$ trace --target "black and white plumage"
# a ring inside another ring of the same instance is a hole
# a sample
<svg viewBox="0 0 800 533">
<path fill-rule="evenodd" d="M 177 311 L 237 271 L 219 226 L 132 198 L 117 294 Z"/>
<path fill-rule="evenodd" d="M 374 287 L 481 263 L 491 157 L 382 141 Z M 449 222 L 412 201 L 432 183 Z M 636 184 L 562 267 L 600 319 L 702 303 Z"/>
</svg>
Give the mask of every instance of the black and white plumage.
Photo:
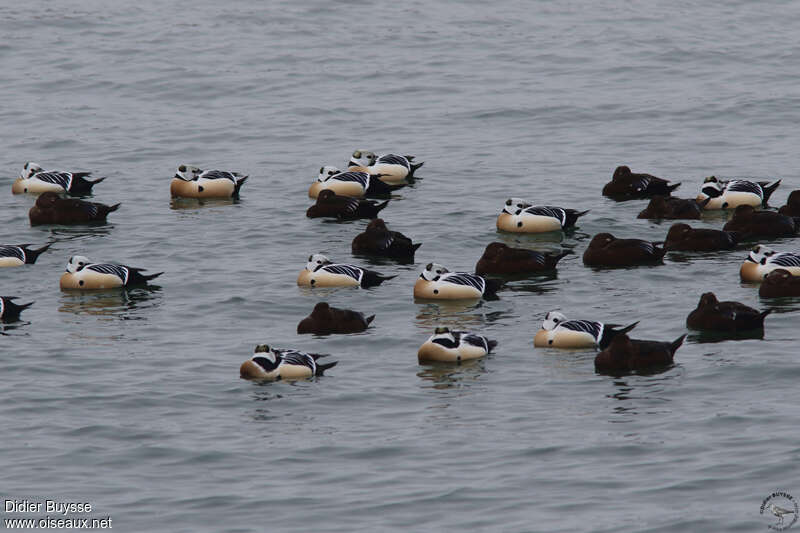
<svg viewBox="0 0 800 533">
<path fill-rule="evenodd" d="M 399 184 L 406 180 L 412 180 L 416 171 L 423 166 L 424 162 L 417 163 L 413 163 L 414 156 L 393 154 L 391 153 L 378 156 L 373 152 L 365 150 L 357 150 L 353 152 L 348 166 L 366 168 L 370 174 L 381 176 L 381 180 L 394 184 Z"/>
<path fill-rule="evenodd" d="M 497 342 L 477 333 L 462 331 L 452 331 L 446 327 L 437 327 L 433 335 L 418 350 L 418 359 L 420 363 L 433 362 L 460 362 L 482 357 L 490 353 L 497 344 Z"/>
<path fill-rule="evenodd" d="M 30 249 L 31 244 L 21 244 L 19 245 L 0 245 L 0 267 L 19 266 L 25 264 L 34 264 L 40 255 L 52 245 L 48 244 L 38 249 Z"/>
<path fill-rule="evenodd" d="M 629 332 L 639 323 L 637 321 L 623 328 L 616 324 L 605 324 L 597 321 L 581 320 L 568 320 L 564 314 L 556 311 L 551 311 L 546 316 L 541 329 L 535 336 L 534 345 L 538 347 L 577 348 L 590 348 L 596 346 L 604 350 L 616 335 Z"/>
<path fill-rule="evenodd" d="M 253 357 L 240 366 L 240 377 L 244 379 L 268 380 L 272 381 L 279 380 L 303 379 L 323 375 L 324 371 L 336 365 L 337 361 L 326 364 L 317 363 L 317 359 L 325 355 L 307 353 L 292 349 L 278 349 L 265 345 L 260 345 L 255 348 Z"/>
<path fill-rule="evenodd" d="M 342 172 L 338 168 L 330 166 L 321 167 L 318 179 L 310 186 L 308 195 L 312 198 L 317 198 L 321 190 L 332 190 L 338 195 L 357 198 L 364 197 L 386 197 L 390 195 L 393 187 L 381 181 L 378 175 L 372 175 L 368 169 L 360 167 Z"/>
<path fill-rule="evenodd" d="M 502 286 L 502 282 L 473 274 L 462 272 L 451 272 L 442 265 L 435 263 L 429 263 L 422 271 L 414 286 L 414 297 L 418 298 L 441 299 L 468 299 L 479 298 L 483 296 L 493 297 L 498 289 Z"/>
<path fill-rule="evenodd" d="M 590 211 L 579 211 L 551 206 L 536 206 L 520 198 L 510 198 L 505 201 L 502 211 L 497 219 L 496 225 L 498 230 L 519 233 L 537 233 L 562 230 L 574 227 L 578 219 Z"/>
<path fill-rule="evenodd" d="M 790 272 L 794 276 L 800 276 L 800 254 L 789 252 L 780 252 L 760 243 L 751 250 L 740 268 L 740 276 L 743 281 L 752 281 L 757 282 L 762 280 L 771 272 L 777 269 L 784 269 Z"/>
<path fill-rule="evenodd" d="M 780 184 L 781 179 L 771 184 L 765 181 L 759 182 L 738 179 L 724 180 L 712 176 L 705 179 L 701 191 L 697 197 L 697 201 L 707 201 L 703 209 L 734 209 L 740 205 L 749 205 L 755 207 L 766 206 L 770 197 Z"/>
<path fill-rule="evenodd" d="M 239 195 L 241 188 L 249 176 L 236 172 L 217 170 L 204 170 L 196 166 L 183 164 L 178 167 L 170 186 L 172 196 L 192 198 L 235 198 Z"/>
<path fill-rule="evenodd" d="M 91 176 L 91 172 L 81 172 L 45 171 L 38 163 L 26 162 L 19 176 L 12 186 L 12 192 L 16 194 L 21 193 L 29 193 L 38 194 L 49 191 L 74 195 L 83 195 L 90 194 L 94 185 L 103 181 L 104 177 L 93 180 L 86 179 Z"/>
<path fill-rule="evenodd" d="M 66 272 L 61 276 L 60 284 L 62 289 L 103 289 L 147 285 L 147 282 L 160 276 L 164 272 L 148 275 L 141 274 L 145 269 L 110 263 L 92 263 L 86 256 L 72 256 L 68 261 Z"/>
<path fill-rule="evenodd" d="M 0 321 L 7 322 L 13 322 L 18 320 L 21 312 L 31 306 L 34 302 L 19 305 L 13 302 L 18 297 L 0 296 Z"/>
<path fill-rule="evenodd" d="M 307 265 L 300 273 L 297 280 L 298 286 L 321 287 L 359 286 L 366 288 L 378 285 L 396 276 L 384 276 L 380 273 L 357 266 L 346 264 L 336 264 L 322 254 L 314 254 L 308 257 Z"/>
</svg>

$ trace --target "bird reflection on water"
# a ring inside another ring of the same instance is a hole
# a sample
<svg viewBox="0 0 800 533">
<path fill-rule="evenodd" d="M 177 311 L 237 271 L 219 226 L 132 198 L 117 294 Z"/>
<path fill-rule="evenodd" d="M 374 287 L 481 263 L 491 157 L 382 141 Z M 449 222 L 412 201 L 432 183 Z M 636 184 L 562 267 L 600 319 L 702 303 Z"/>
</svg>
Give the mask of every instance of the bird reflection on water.
<svg viewBox="0 0 800 533">
<path fill-rule="evenodd" d="M 77 315 L 85 314 L 124 320 L 139 320 L 146 319 L 147 315 L 141 311 L 160 305 L 161 299 L 161 288 L 157 284 L 146 287 L 112 289 L 99 291 L 76 291 L 62 292 L 59 312 L 69 313 Z"/>
</svg>

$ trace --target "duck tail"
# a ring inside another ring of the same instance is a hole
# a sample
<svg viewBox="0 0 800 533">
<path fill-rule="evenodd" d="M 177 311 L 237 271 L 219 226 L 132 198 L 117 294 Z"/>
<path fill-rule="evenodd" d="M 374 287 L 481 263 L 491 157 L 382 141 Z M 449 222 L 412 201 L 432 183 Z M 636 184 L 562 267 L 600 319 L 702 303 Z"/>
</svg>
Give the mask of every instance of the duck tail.
<svg viewBox="0 0 800 533">
<path fill-rule="evenodd" d="M 667 189 L 670 194 L 675 190 L 681 185 L 681 181 L 677 183 L 668 185 L 667 188 Z"/>
<path fill-rule="evenodd" d="M 383 202 L 375 205 L 375 213 L 376 215 L 387 206 L 390 201 L 391 200 L 387 200 Z"/>
<path fill-rule="evenodd" d="M 413 178 L 414 176 L 415 171 L 417 170 L 424 165 L 424 161 L 419 163 L 414 163 L 410 164 L 409 175 L 408 173 L 408 178 Z"/>
<path fill-rule="evenodd" d="M 93 180 L 87 180 L 88 183 L 92 186 L 101 182 L 105 180 L 107 178 L 105 177 L 101 177 Z M 90 173 L 86 173 L 87 177 Z"/>
<path fill-rule="evenodd" d="M 639 321 L 638 321 L 621 328 L 615 324 L 606 324 L 604 332 L 598 342 L 598 347 L 601 349 L 606 349 L 617 335 L 626 334 L 638 325 Z"/>
<path fill-rule="evenodd" d="M 410 162 L 414 160 L 415 156 L 411 155 L 406 155 L 402 156 L 404 157 Z"/>
<path fill-rule="evenodd" d="M 497 291 L 504 285 L 504 281 L 496 279 L 488 278 L 484 278 L 485 284 L 484 295 L 491 296 L 496 296 Z"/>
<path fill-rule="evenodd" d="M 412 251 L 415 252 L 418 248 L 422 246 L 423 243 L 417 243 L 412 245 Z"/>
<path fill-rule="evenodd" d="M 677 350 L 683 343 L 687 335 L 683 334 L 678 338 L 670 344 L 670 351 L 673 356 L 674 356 L 674 354 Z"/>
<path fill-rule="evenodd" d="M 120 207 L 121 203 L 118 203 L 108 207 L 108 213 L 115 211 Z"/>
<path fill-rule="evenodd" d="M 241 188 L 244 183 L 245 183 L 249 176 L 245 176 L 236 180 L 234 189 L 233 196 L 238 196 Z"/>
<path fill-rule="evenodd" d="M 766 207 L 769 199 L 773 192 L 777 189 L 781 182 L 780 178 L 774 183 L 763 188 L 763 200 L 762 204 Z"/>
<path fill-rule="evenodd" d="M 488 350 L 486 351 L 490 352 L 498 345 L 498 341 L 494 340 L 491 340 L 487 339 Z"/>
<path fill-rule="evenodd" d="M 162 275 L 165 272 L 159 272 L 154 274 L 148 275 L 141 275 L 142 277 L 145 281 L 149 281 L 154 279 Z"/>
<path fill-rule="evenodd" d="M 371 324 L 373 320 L 374 320 L 376 315 L 371 315 L 365 319 L 365 321 L 367 325 Z"/>
<path fill-rule="evenodd" d="M 765 311 L 760 313 L 759 316 L 759 320 L 763 328 L 763 323 L 766 316 L 770 314 L 772 311 L 773 310 L 769 309 Z"/>
<path fill-rule="evenodd" d="M 35 263 L 39 256 L 45 251 L 51 247 L 52 243 L 50 243 L 38 249 L 29 250 L 25 250 L 26 260 L 29 264 Z"/>
<path fill-rule="evenodd" d="M 35 302 L 31 302 L 24 304 L 19 304 L 17 307 L 20 312 L 28 308 L 34 304 L 36 302 L 34 301 Z"/>
<path fill-rule="evenodd" d="M 315 375 L 318 376 L 322 376 L 326 370 L 330 369 L 338 364 L 338 360 L 333 362 L 324 364 L 317 364 L 316 367 L 316 371 Z"/>
<path fill-rule="evenodd" d="M 569 210 L 566 213 L 564 228 L 566 228 L 574 226 L 579 218 L 585 215 L 591 211 L 589 210 L 577 212 L 579 211 Z"/>
<path fill-rule="evenodd" d="M 559 261 L 568 255 L 574 254 L 575 253 L 571 250 L 564 250 L 560 252 L 551 256 L 551 261 L 553 266 L 555 267 Z"/>
</svg>

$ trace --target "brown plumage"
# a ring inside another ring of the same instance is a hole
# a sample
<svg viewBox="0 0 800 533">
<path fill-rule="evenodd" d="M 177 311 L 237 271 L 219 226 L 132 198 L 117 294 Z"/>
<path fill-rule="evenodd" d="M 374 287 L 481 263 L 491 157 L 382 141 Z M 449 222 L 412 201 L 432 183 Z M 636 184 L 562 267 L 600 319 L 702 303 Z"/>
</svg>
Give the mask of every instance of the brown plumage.
<svg viewBox="0 0 800 533">
<path fill-rule="evenodd" d="M 97 222 L 105 222 L 108 214 L 118 209 L 120 203 L 110 206 L 99 203 L 89 202 L 77 199 L 64 199 L 54 192 L 45 192 L 38 197 L 35 204 L 29 211 L 30 225 L 51 224 L 79 224 Z"/>
<path fill-rule="evenodd" d="M 373 219 L 377 217 L 379 212 L 388 205 L 388 200 L 381 203 L 338 195 L 333 190 L 323 189 L 317 196 L 316 203 L 308 209 L 306 215 L 310 218 L 326 217 L 335 218 L 342 220 L 350 220 L 364 218 Z"/>
<path fill-rule="evenodd" d="M 686 323 L 689 328 L 697 330 L 705 330 L 729 332 L 745 331 L 763 328 L 764 319 L 771 311 L 762 312 L 740 303 L 731 301 L 719 302 L 713 293 L 708 292 L 701 295 L 697 308 L 688 315 Z"/>
<path fill-rule="evenodd" d="M 618 239 L 608 232 L 595 235 L 583 255 L 583 263 L 588 266 L 603 266 L 614 267 L 661 263 L 666 252 L 664 248 L 657 247 L 657 243 L 638 239 Z"/>
<path fill-rule="evenodd" d="M 383 219 L 378 218 L 370 222 L 364 232 L 356 236 L 352 242 L 352 253 L 357 254 L 366 254 L 405 260 L 413 260 L 415 252 L 423 243 L 413 244 L 411 239 L 398 232 L 388 230 Z"/>
<path fill-rule="evenodd" d="M 707 204 L 710 198 L 708 198 L 702 202 L 698 202 L 694 199 L 683 199 L 675 197 L 667 197 L 659 195 L 652 198 L 647 207 L 638 214 L 637 218 L 642 219 L 700 219 L 703 205 Z"/>
<path fill-rule="evenodd" d="M 735 231 L 741 234 L 742 238 L 759 237 L 769 237 L 792 236 L 796 234 L 798 229 L 798 219 L 771 211 L 756 211 L 751 205 L 740 205 L 733 211 L 733 216 L 722 228 L 727 231 Z"/>
<path fill-rule="evenodd" d="M 779 208 L 778 213 L 784 215 L 795 217 L 800 217 L 800 190 L 793 190 L 788 197 L 786 205 Z"/>
<path fill-rule="evenodd" d="M 479 275 L 496 274 L 519 274 L 545 272 L 555 270 L 559 260 L 573 252 L 565 251 L 557 254 L 540 252 L 521 248 L 512 248 L 503 243 L 493 242 L 487 246 L 482 256 L 476 264 L 475 273 Z"/>
<path fill-rule="evenodd" d="M 682 344 L 686 336 L 685 334 L 672 342 L 651 341 L 630 339 L 625 333 L 614 337 L 609 346 L 598 354 L 595 359 L 595 368 L 598 373 L 620 374 L 669 366 L 673 364 L 675 352 Z"/>
<path fill-rule="evenodd" d="M 781 297 L 800 296 L 800 277 L 793 276 L 788 270 L 782 269 L 776 269 L 769 273 L 762 282 L 759 288 L 759 296 L 764 297 Z"/>
<path fill-rule="evenodd" d="M 669 196 L 681 183 L 672 184 L 668 181 L 648 174 L 638 173 L 632 173 L 629 167 L 625 166 L 619 166 L 615 171 L 610 182 L 605 185 L 602 191 L 603 196 L 609 197 L 616 200 L 627 200 L 651 197 L 657 195 Z"/>
<path fill-rule="evenodd" d="M 732 249 L 738 244 L 738 233 L 734 232 L 701 228 L 695 229 L 684 223 L 678 223 L 671 226 L 667 235 L 664 247 L 667 251 L 706 251 L 727 250 Z"/>
<path fill-rule="evenodd" d="M 365 318 L 363 313 L 345 309 L 341 309 L 330 307 L 328 303 L 320 302 L 314 308 L 311 314 L 300 322 L 297 329 L 297 334 L 304 334 L 309 333 L 321 335 L 353 333 L 365 331 L 369 325 L 374 320 L 375 314 Z"/>
</svg>

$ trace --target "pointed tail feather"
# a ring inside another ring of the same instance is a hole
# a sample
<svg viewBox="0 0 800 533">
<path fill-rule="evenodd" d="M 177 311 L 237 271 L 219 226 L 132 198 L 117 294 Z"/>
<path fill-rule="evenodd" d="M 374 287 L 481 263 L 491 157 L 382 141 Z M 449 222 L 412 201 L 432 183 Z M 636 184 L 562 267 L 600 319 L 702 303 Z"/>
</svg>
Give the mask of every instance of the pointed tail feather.
<svg viewBox="0 0 800 533">
<path fill-rule="evenodd" d="M 408 177 L 411 178 L 414 176 L 415 171 L 424 165 L 424 162 L 421 162 L 416 164 L 412 164 L 411 163 L 409 172 Z"/>
<path fill-rule="evenodd" d="M 317 364 L 316 373 L 317 376 L 322 376 L 326 370 L 330 369 L 338 364 L 338 360 L 333 362 L 324 364 Z"/>
<path fill-rule="evenodd" d="M 415 156 L 411 155 L 406 155 L 402 156 L 404 157 L 410 162 L 414 160 Z"/>
<path fill-rule="evenodd" d="M 767 310 L 759 314 L 760 322 L 763 328 L 763 323 L 766 316 L 770 314 L 773 311 L 770 309 Z"/>
<path fill-rule="evenodd" d="M 677 182 L 679 183 L 668 185 L 667 187 L 669 192 L 671 193 L 678 188 L 681 184 L 681 182 Z"/>
<path fill-rule="evenodd" d="M 685 334 L 684 334 L 670 344 L 670 351 L 674 356 L 674 354 L 677 350 L 683 343 L 687 335 Z"/>
<path fill-rule="evenodd" d="M 101 177 L 93 180 L 87 180 L 92 186 L 101 182 L 105 180 L 107 178 L 105 177 Z M 91 173 L 87 173 L 87 177 L 89 174 Z"/>
<path fill-rule="evenodd" d="M 590 212 L 590 210 L 582 211 L 580 212 L 572 210 L 568 210 L 566 214 L 564 226 L 566 228 L 571 227 L 575 225 L 579 217 L 583 216 Z"/>
<path fill-rule="evenodd" d="M 142 274 L 142 276 L 145 280 L 149 281 L 154 279 L 158 277 L 164 273 L 165 272 L 161 272 L 153 274 L 149 275 L 146 275 Z"/>
<path fill-rule="evenodd" d="M 498 344 L 499 343 L 495 340 L 489 340 L 487 339 L 488 348 L 488 352 L 491 352 Z"/>
<path fill-rule="evenodd" d="M 762 201 L 763 206 L 766 206 L 771 195 L 777 189 L 781 182 L 780 178 L 774 184 L 763 187 L 763 203 Z"/>
<path fill-rule="evenodd" d="M 365 321 L 367 325 L 371 324 L 371 323 L 374 319 L 376 315 L 371 315 L 365 319 Z"/>
<path fill-rule="evenodd" d="M 412 251 L 416 251 L 423 243 L 417 243 L 412 245 Z"/>
<path fill-rule="evenodd" d="M 20 312 L 26 309 L 31 306 L 35 303 L 35 302 L 36 301 L 25 304 L 22 304 L 18 305 L 18 309 Z"/>
<path fill-rule="evenodd" d="M 378 213 L 385 208 L 388 204 L 390 200 L 387 200 L 382 203 L 376 204 L 375 209 L 376 214 Z"/>
<path fill-rule="evenodd" d="M 31 264 L 35 263 L 39 256 L 45 251 L 51 247 L 52 243 L 50 243 L 38 249 L 29 250 L 25 250 L 25 255 L 28 257 L 30 265 Z"/>
<path fill-rule="evenodd" d="M 233 195 L 234 196 L 238 196 L 241 188 L 244 183 L 245 183 L 249 176 L 245 176 L 241 178 L 240 178 L 236 181 L 234 190 Z"/>
<path fill-rule="evenodd" d="M 111 206 L 109 206 L 108 213 L 115 211 L 120 207 L 121 203 L 118 203 Z"/>
</svg>

